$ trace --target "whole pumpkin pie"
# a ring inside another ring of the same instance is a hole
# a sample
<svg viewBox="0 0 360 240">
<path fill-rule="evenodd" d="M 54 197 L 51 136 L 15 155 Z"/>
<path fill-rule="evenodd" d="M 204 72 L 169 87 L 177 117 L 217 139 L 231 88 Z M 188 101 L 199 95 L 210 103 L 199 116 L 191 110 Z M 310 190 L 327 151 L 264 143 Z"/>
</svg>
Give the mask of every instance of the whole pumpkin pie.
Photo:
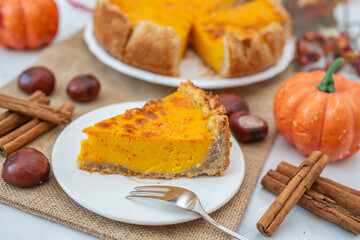
<svg viewBox="0 0 360 240">
<path fill-rule="evenodd" d="M 222 175 L 229 165 L 230 136 L 228 120 L 223 105 L 219 106 L 219 98 L 203 91 L 192 85 L 189 81 L 181 84 L 176 92 L 162 99 L 149 101 L 141 108 L 136 108 L 128 110 L 123 114 L 100 122 L 83 130 L 84 133 L 88 134 L 88 138 L 81 142 L 81 150 L 77 161 L 80 169 L 91 171 L 97 171 L 103 174 L 109 174 L 113 173 L 127 175 L 135 175 L 142 178 L 159 178 L 172 179 L 180 176 L 195 177 L 199 175 L 213 175 L 218 176 Z"/>
<path fill-rule="evenodd" d="M 94 14 L 94 35 L 107 52 L 116 58 L 132 66 L 160 74 L 175 76 L 179 76 L 179 63 L 187 46 L 192 47 L 206 63 L 223 77 L 236 77 L 255 73 L 275 64 L 281 58 L 286 39 L 291 30 L 290 18 L 287 13 L 276 0 L 256 0 L 234 7 L 235 0 L 159 0 L 155 1 L 143 0 L 98 0 Z"/>
</svg>

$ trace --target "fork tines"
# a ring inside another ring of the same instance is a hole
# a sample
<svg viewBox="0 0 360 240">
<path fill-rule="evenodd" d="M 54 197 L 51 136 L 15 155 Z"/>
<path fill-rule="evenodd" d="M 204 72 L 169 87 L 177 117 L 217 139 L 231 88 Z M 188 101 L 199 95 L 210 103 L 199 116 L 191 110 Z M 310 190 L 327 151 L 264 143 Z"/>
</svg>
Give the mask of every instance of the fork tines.
<svg viewBox="0 0 360 240">
<path fill-rule="evenodd" d="M 171 190 L 166 187 L 160 186 L 140 186 L 133 188 L 137 191 L 132 191 L 128 194 L 131 194 L 125 197 L 127 198 L 144 198 L 163 199 L 165 196 L 164 192 L 165 193 L 170 191 Z"/>
<path fill-rule="evenodd" d="M 138 186 L 134 188 L 135 190 L 144 191 L 152 190 L 157 191 L 157 190 L 162 191 L 163 191 L 167 192 L 171 190 L 166 186 L 158 186 L 154 185 L 156 186 Z"/>
</svg>

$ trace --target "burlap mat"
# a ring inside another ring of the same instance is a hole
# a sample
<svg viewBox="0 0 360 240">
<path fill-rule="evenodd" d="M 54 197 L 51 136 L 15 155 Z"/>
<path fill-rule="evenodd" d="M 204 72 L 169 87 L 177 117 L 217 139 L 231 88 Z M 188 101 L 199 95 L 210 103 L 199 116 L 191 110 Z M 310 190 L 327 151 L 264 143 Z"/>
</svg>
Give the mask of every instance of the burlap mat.
<svg viewBox="0 0 360 240">
<path fill-rule="evenodd" d="M 228 239 L 226 235 L 201 219 L 181 224 L 165 226 L 139 226 L 115 221 L 105 218 L 87 210 L 72 200 L 62 189 L 58 184 L 52 172 L 49 181 L 37 187 L 22 189 L 7 185 L 0 177 L 0 201 L 25 211 L 105 239 Z M 57 105 L 70 100 L 66 94 L 66 84 L 77 74 L 92 73 L 101 81 L 101 92 L 96 100 L 86 103 L 75 103 L 76 107 L 73 120 L 86 112 L 105 105 L 120 102 L 156 99 L 164 97 L 173 92 L 175 88 L 156 85 L 132 78 L 119 73 L 104 65 L 89 52 L 80 32 L 69 39 L 45 49 L 35 65 L 46 66 L 56 74 L 56 88 L 50 97 L 53 105 Z M 262 167 L 268 155 L 276 134 L 276 128 L 272 113 L 272 101 L 279 84 L 292 73 L 290 68 L 284 73 L 271 80 L 245 87 L 223 90 L 234 92 L 242 96 L 247 100 L 251 112 L 264 118 L 269 126 L 269 133 L 265 140 L 259 143 L 241 144 L 246 163 L 246 174 L 240 190 L 226 205 L 211 215 L 218 222 L 231 229 L 236 230 L 254 187 Z M 50 158 L 52 147 L 58 135 L 64 128 L 59 126 L 28 144 L 44 153 Z M 23 98 L 27 96 L 18 89 L 15 79 L 1 89 L 0 92 Z M 3 157 L 0 162 L 2 167 Z"/>
</svg>

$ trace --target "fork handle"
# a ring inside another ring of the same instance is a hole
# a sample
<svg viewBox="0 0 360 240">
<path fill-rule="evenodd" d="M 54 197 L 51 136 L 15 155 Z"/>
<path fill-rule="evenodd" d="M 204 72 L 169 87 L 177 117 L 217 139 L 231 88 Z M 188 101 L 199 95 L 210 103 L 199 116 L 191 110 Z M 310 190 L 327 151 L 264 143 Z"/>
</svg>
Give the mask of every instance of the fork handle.
<svg viewBox="0 0 360 240">
<path fill-rule="evenodd" d="M 244 240 L 249 240 L 249 239 L 227 228 L 218 223 L 207 214 L 207 213 L 202 207 L 199 201 L 197 201 L 197 203 L 194 208 L 193 211 L 197 213 L 204 219 L 219 229 L 223 231 L 228 234 L 237 239 Z"/>
</svg>

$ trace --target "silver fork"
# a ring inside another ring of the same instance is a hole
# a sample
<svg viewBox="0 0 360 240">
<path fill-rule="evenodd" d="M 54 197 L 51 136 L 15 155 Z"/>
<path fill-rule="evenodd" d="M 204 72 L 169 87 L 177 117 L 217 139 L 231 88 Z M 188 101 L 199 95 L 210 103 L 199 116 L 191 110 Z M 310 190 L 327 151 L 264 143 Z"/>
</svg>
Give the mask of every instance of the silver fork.
<svg viewBox="0 0 360 240">
<path fill-rule="evenodd" d="M 221 225 L 211 218 L 202 207 L 200 202 L 198 196 L 190 190 L 178 187 L 170 186 L 140 186 L 133 188 L 137 191 L 131 191 L 130 193 L 131 195 L 126 196 L 127 199 L 132 198 L 147 198 L 159 200 L 166 202 L 186 210 L 197 213 L 203 218 L 210 223 L 221 230 L 234 237 L 241 240 L 250 240 L 244 237 L 233 231 L 232 231 Z"/>
</svg>

